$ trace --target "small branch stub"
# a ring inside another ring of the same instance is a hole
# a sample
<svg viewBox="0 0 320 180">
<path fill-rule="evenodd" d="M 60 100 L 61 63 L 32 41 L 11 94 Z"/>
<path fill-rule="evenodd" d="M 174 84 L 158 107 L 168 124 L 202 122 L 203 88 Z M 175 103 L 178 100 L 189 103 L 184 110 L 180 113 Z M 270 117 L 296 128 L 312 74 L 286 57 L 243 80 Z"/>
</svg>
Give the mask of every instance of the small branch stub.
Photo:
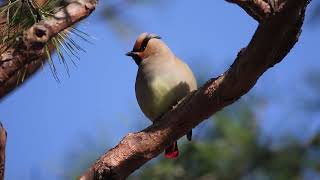
<svg viewBox="0 0 320 180">
<path fill-rule="evenodd" d="M 41 65 L 46 58 L 46 55 L 42 52 L 44 52 L 44 47 L 48 42 L 51 38 L 55 37 L 58 33 L 73 25 L 89 15 L 95 8 L 98 0 L 71 0 L 69 4 L 64 7 L 60 9 L 52 16 L 40 21 L 24 32 L 22 38 L 18 39 L 17 47 L 9 49 L 1 53 L 0 58 L 0 99 L 2 98 L 10 92 L 17 86 L 17 82 L 22 83 L 17 80 L 19 78 L 18 74 L 21 69 L 28 67 L 26 71 L 26 77 L 30 76 L 34 72 L 41 67 Z M 40 4 L 42 3 L 42 0 L 39 0 Z M 1 24 L 1 18 L 0 21 Z"/>
</svg>

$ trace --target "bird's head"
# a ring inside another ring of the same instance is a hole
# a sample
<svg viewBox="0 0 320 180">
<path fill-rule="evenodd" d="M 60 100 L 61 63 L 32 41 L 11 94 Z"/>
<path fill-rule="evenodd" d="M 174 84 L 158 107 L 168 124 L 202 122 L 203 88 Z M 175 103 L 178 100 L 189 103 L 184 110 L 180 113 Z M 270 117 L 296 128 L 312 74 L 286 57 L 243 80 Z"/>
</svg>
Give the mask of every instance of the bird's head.
<svg viewBox="0 0 320 180">
<path fill-rule="evenodd" d="M 165 53 L 171 53 L 170 49 L 166 46 L 164 42 L 160 40 L 162 38 L 161 37 L 155 34 L 142 33 L 137 39 L 134 45 L 133 50 L 125 54 L 128 56 L 130 56 L 133 58 L 137 65 L 141 65 L 139 64 L 145 59 L 149 57 L 156 56 L 154 55 Z"/>
</svg>

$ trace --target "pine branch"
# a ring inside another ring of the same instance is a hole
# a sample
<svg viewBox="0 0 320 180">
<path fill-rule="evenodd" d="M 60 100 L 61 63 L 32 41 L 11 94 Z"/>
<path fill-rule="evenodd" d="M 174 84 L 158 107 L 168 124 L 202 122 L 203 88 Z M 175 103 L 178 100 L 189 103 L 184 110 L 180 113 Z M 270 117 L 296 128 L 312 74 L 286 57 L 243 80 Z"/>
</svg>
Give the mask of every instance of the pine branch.
<svg viewBox="0 0 320 180">
<path fill-rule="evenodd" d="M 36 3 L 28 3 L 37 23 L 33 25 L 22 33 L 18 38 L 11 38 L 14 42 L 14 46 L 6 46 L 0 45 L 0 50 L 1 54 L 0 59 L 0 99 L 2 98 L 16 87 L 18 83 L 24 82 L 18 79 L 20 78 L 24 79 L 40 68 L 46 58 L 50 58 L 51 48 L 58 50 L 62 43 L 61 38 L 64 31 L 69 31 L 65 29 L 72 27 L 73 25 L 89 15 L 95 9 L 97 1 L 95 0 L 69 0 L 67 5 L 61 8 L 51 15 L 44 18 L 39 19 L 39 14 L 33 12 L 42 4 L 44 9 L 46 3 L 55 3 L 56 0 L 47 1 L 43 0 L 37 0 Z M 1 24 L 2 21 L 0 20 L 0 26 L 9 26 L 7 21 L 5 25 Z M 73 42 L 67 45 L 74 46 Z M 53 42 L 50 47 L 51 40 L 55 40 Z M 71 47 L 67 47 L 66 50 L 70 50 Z M 13 2 L 19 3 L 18 0 Z M 15 13 L 19 11 L 14 11 L 13 16 Z M 58 37 L 58 33 L 62 33 Z M 56 51 L 61 55 L 61 52 Z M 40 14 L 40 16 L 44 16 L 45 15 Z"/>
<path fill-rule="evenodd" d="M 139 132 L 129 134 L 121 140 L 119 144 L 108 151 L 96 161 L 97 162 L 79 178 L 80 180 L 105 179 L 124 179 L 137 169 L 147 162 L 161 153 L 172 142 L 187 134 L 190 130 L 209 117 L 218 111 L 236 101 L 249 91 L 256 83 L 261 75 L 270 68 L 281 61 L 289 52 L 298 40 L 303 22 L 305 13 L 305 9 L 309 2 L 308 0 L 281 0 L 272 2 L 272 7 L 277 7 L 276 13 L 270 14 L 268 18 L 263 18 L 260 23 L 249 45 L 241 50 L 231 67 L 222 75 L 217 78 L 213 78 L 197 90 L 185 98 L 173 109 L 167 113 L 152 125 Z M 267 14 L 262 12 L 262 17 L 267 17 Z M 240 6 L 244 8 L 250 7 L 244 7 L 246 4 Z M 252 3 L 258 2 L 253 0 Z M 260 5 L 254 4 L 255 7 Z"/>
</svg>

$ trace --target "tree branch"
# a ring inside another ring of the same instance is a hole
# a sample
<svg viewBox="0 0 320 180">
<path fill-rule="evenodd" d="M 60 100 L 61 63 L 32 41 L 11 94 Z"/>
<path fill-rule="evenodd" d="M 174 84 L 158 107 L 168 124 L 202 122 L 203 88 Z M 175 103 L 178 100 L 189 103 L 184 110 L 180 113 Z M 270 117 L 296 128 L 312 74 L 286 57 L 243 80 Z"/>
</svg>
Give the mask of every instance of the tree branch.
<svg viewBox="0 0 320 180">
<path fill-rule="evenodd" d="M 3 180 L 4 179 L 5 165 L 5 149 L 6 145 L 7 133 L 1 122 L 0 123 L 0 180 Z"/>
<path fill-rule="evenodd" d="M 298 40 L 308 0 L 283 0 L 281 5 L 278 11 L 260 23 L 251 41 L 247 47 L 241 50 L 231 67 L 220 77 L 210 80 L 203 86 L 183 99 L 177 106 L 167 113 L 152 125 L 142 131 L 135 133 L 131 133 L 124 137 L 118 145 L 111 149 L 98 159 L 94 165 L 79 178 L 80 180 L 103 179 L 124 179 L 148 161 L 160 154 L 171 142 L 180 138 L 203 121 L 224 107 L 234 102 L 249 91 L 255 84 L 261 75 L 268 69 L 282 60 Z"/>
<path fill-rule="evenodd" d="M 9 92 L 16 87 L 17 79 L 18 75 L 17 74 L 21 69 L 28 65 L 28 69 L 29 75 L 34 72 L 40 67 L 43 62 L 44 58 L 44 45 L 53 37 L 58 33 L 80 21 L 81 20 L 91 14 L 91 13 L 96 7 L 97 0 L 70 0 L 70 4 L 59 10 L 55 14 L 55 15 L 34 25 L 29 29 L 25 31 L 22 37 L 19 41 L 16 49 L 9 49 L 1 53 L 0 58 L 0 99 L 6 95 Z"/>
<path fill-rule="evenodd" d="M 237 4 L 245 10 L 248 14 L 259 22 L 263 21 L 271 12 L 271 8 L 270 5 L 265 1 L 267 0 L 225 0 L 228 2 Z"/>
</svg>

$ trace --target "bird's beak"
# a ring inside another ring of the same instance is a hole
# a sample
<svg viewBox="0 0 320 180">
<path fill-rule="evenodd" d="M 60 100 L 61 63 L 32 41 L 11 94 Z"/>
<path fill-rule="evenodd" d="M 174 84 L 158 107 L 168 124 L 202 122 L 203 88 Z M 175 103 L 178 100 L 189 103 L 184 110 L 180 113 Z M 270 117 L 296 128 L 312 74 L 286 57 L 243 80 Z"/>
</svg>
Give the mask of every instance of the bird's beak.
<svg viewBox="0 0 320 180">
<path fill-rule="evenodd" d="M 133 56 L 137 53 L 131 51 L 129 52 L 128 52 L 124 55 L 132 57 Z"/>
</svg>

